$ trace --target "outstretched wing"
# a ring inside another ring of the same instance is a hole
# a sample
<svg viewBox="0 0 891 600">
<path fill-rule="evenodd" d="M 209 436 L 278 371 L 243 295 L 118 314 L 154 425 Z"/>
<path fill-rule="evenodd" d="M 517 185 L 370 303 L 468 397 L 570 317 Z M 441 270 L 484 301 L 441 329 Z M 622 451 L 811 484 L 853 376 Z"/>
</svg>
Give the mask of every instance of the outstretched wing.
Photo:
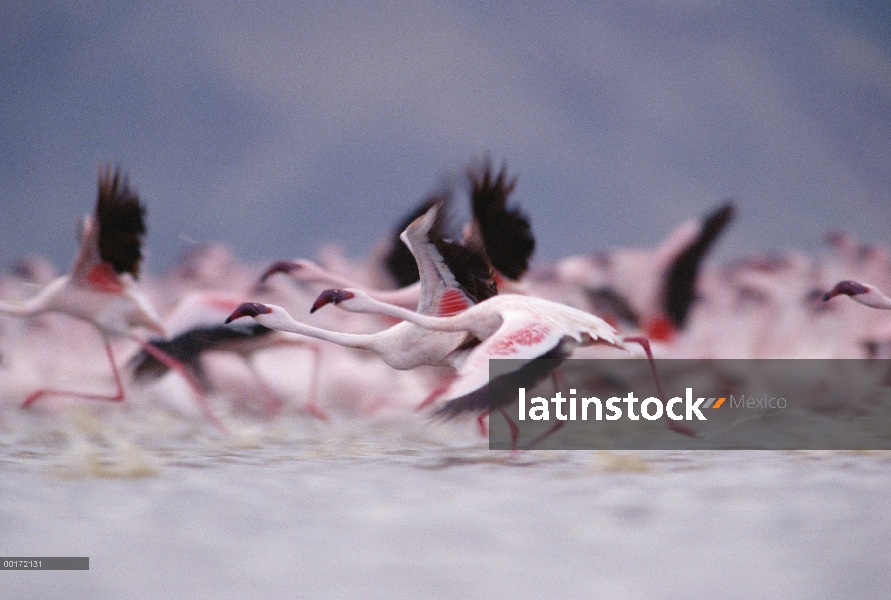
<svg viewBox="0 0 891 600">
<path fill-rule="evenodd" d="M 473 250 L 441 239 L 436 229 L 441 205 L 435 205 L 405 228 L 400 237 L 412 253 L 420 274 L 421 290 L 418 312 L 425 314 L 447 315 L 453 314 L 497 293 L 491 268 L 483 255 Z"/>
<path fill-rule="evenodd" d="M 127 176 L 117 167 L 112 174 L 109 168 L 100 173 L 99 190 L 95 214 L 95 218 L 98 228 L 98 249 L 101 260 L 110 264 L 117 274 L 128 273 L 137 278 L 142 257 L 142 237 L 146 234 L 145 211 L 136 192 L 130 188 Z"/>
<path fill-rule="evenodd" d="M 554 325 L 531 318 L 529 314 L 505 312 L 502 326 L 491 336 L 471 352 L 458 370 L 458 375 L 441 398 L 441 406 L 435 414 L 449 418 L 464 412 L 481 412 L 504 404 L 509 398 L 504 397 L 502 387 L 505 382 L 531 388 L 552 371 L 581 341 Z M 498 385 L 490 390 L 490 359 L 514 359 L 510 364 L 504 363 L 498 365 Z M 541 361 L 536 359 L 550 359 Z"/>
<path fill-rule="evenodd" d="M 474 304 L 498 294 L 492 267 L 485 255 L 475 249 L 442 239 L 430 239 L 438 256 L 434 256 L 434 260 L 440 259 L 445 267 L 454 277 L 457 282 L 459 290 Z M 455 313 L 444 308 L 444 299 L 440 297 L 438 314 L 443 315 Z"/>
<path fill-rule="evenodd" d="M 491 165 L 487 163 L 481 172 L 469 168 L 468 173 L 471 184 L 472 208 L 475 224 L 480 236 L 485 252 L 494 268 L 510 280 L 518 280 L 526 271 L 535 247 L 535 243 L 528 217 L 517 208 L 508 208 L 507 202 L 516 185 L 516 178 L 508 180 L 506 166 L 494 177 L 492 173 Z"/>
<path fill-rule="evenodd" d="M 438 212 L 436 220 L 431 226 L 434 231 L 441 233 L 445 224 L 446 211 L 445 206 L 451 197 L 449 193 L 439 193 L 433 195 L 425 200 L 420 204 L 397 225 L 391 249 L 384 260 L 385 266 L 399 288 L 413 284 L 419 280 L 419 272 L 415 257 L 401 237 L 401 233 L 414 222 L 428 212 L 433 206 L 442 205 L 443 209 Z"/>
<path fill-rule="evenodd" d="M 145 221 L 145 211 L 135 191 L 130 188 L 126 177 L 117 167 L 113 172 L 108 168 L 101 168 L 99 174 L 97 203 L 93 215 L 85 217 L 81 237 L 80 249 L 72 270 L 72 276 L 76 279 L 89 280 L 95 283 L 114 284 L 115 276 L 129 272 L 135 279 L 138 275 L 142 254 L 141 248 L 142 238 L 146 232 Z"/>
<path fill-rule="evenodd" d="M 664 310 L 675 327 L 679 328 L 683 327 L 690 309 L 695 301 L 695 285 L 702 261 L 717 239 L 734 217 L 735 209 L 732 202 L 726 202 L 704 219 L 698 234 L 672 262 L 667 271 L 664 286 Z"/>
<path fill-rule="evenodd" d="M 150 342 L 169 356 L 186 365 L 196 373 L 200 373 L 200 357 L 203 352 L 218 349 L 224 349 L 231 345 L 265 337 L 273 331 L 257 323 L 237 323 L 194 328 L 183 332 L 169 340 L 155 339 Z M 129 365 L 136 379 L 140 381 L 157 379 L 168 371 L 169 367 L 143 349 L 131 359 Z"/>
</svg>

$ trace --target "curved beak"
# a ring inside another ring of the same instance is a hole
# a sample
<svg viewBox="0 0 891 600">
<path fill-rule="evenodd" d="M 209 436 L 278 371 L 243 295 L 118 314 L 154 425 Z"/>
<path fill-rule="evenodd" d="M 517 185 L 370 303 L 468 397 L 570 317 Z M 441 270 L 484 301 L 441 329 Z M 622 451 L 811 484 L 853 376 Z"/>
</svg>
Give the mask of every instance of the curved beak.
<svg viewBox="0 0 891 600">
<path fill-rule="evenodd" d="M 335 289 L 330 289 L 322 292 L 318 297 L 309 312 L 313 313 L 324 306 L 330 303 L 336 305 L 342 302 L 342 301 L 354 298 L 354 294 L 345 290 Z"/>
<path fill-rule="evenodd" d="M 281 260 L 275 262 L 271 265 L 269 267 L 260 278 L 260 283 L 265 282 L 268 278 L 277 273 L 284 273 L 288 274 L 300 268 L 294 261 Z"/>
<path fill-rule="evenodd" d="M 249 317 L 253 318 L 263 314 L 268 314 L 273 311 L 265 305 L 258 303 L 249 303 L 243 303 L 224 321 L 227 324 L 241 317 Z"/>
<path fill-rule="evenodd" d="M 867 293 L 867 288 L 863 285 L 853 281 L 848 280 L 837 283 L 829 292 L 824 294 L 822 298 L 824 302 L 839 295 L 844 295 L 853 296 Z"/>
</svg>

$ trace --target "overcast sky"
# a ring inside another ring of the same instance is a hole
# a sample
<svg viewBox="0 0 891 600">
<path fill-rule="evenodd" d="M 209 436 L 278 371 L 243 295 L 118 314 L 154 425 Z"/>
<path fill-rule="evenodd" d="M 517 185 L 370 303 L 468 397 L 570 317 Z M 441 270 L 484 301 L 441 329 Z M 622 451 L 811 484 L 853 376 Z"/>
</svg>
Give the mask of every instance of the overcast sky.
<svg viewBox="0 0 891 600">
<path fill-rule="evenodd" d="M 864 3 L 689 1 L 591 2 L 381 2 L 346 8 L 329 2 L 1 2 L 0 12 L 0 269 L 22 254 L 40 253 L 66 268 L 75 252 L 74 223 L 95 201 L 97 165 L 104 160 L 122 164 L 149 208 L 148 269 L 158 273 L 192 242 L 223 241 L 243 260 L 312 256 L 320 243 L 337 240 L 354 256 L 362 255 L 416 202 L 474 157 L 489 155 L 519 176 L 515 198 L 532 218 L 542 260 L 620 245 L 652 246 L 678 224 L 731 196 L 739 201 L 740 217 L 725 241 L 724 255 L 792 246 L 815 251 L 829 228 L 847 230 L 864 240 L 891 243 L 891 9 L 887 0 Z"/>
</svg>

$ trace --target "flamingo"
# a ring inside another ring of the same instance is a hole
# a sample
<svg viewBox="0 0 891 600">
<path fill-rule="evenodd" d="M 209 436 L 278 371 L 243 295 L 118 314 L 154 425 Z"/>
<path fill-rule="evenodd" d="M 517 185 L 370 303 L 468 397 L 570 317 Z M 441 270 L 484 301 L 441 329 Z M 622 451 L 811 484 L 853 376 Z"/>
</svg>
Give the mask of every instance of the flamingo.
<svg viewBox="0 0 891 600">
<path fill-rule="evenodd" d="M 288 275 L 296 281 L 307 283 L 318 283 L 342 287 L 363 287 L 345 277 L 332 273 L 316 263 L 307 259 L 296 259 L 294 260 L 282 260 L 272 263 L 263 274 L 260 279 L 261 283 L 265 282 L 276 273 L 283 273 Z M 415 308 L 418 304 L 421 295 L 420 290 L 420 282 L 416 282 L 394 290 L 367 290 L 376 300 L 409 308 Z"/>
<path fill-rule="evenodd" d="M 137 285 L 142 252 L 141 248 L 142 238 L 146 231 L 144 206 L 119 169 L 100 168 L 97 203 L 93 215 L 85 217 L 81 237 L 80 249 L 70 273 L 57 278 L 30 300 L 17 305 L 0 301 L 0 314 L 18 317 L 30 317 L 50 312 L 58 312 L 91 323 L 100 334 L 113 374 L 116 390 L 112 395 L 43 388 L 36 390 L 23 401 L 22 408 L 28 407 L 42 397 L 50 395 L 114 401 L 123 401 L 125 394 L 110 342 L 115 338 L 131 339 L 170 368 L 176 369 L 196 391 L 199 387 L 182 365 L 132 332 L 135 328 L 142 328 L 166 337 L 166 331 L 157 314 Z M 210 411 L 203 397 L 198 393 L 198 402 L 206 416 L 221 430 L 226 430 Z"/>
<path fill-rule="evenodd" d="M 662 304 L 664 313 L 674 330 L 681 330 L 685 326 L 691 309 L 696 300 L 696 283 L 703 260 L 721 234 L 734 218 L 735 208 L 733 202 L 726 202 L 704 218 L 696 236 L 672 261 L 665 274 L 662 295 Z"/>
<path fill-rule="evenodd" d="M 543 358 L 564 360 L 578 347 L 600 345 L 625 350 L 628 342 L 641 344 L 648 358 L 660 396 L 665 398 L 646 337 L 620 337 L 613 327 L 598 317 L 577 309 L 541 298 L 512 294 L 496 295 L 453 316 L 439 317 L 419 314 L 402 308 L 378 302 L 360 290 L 341 289 L 323 291 L 313 306 L 314 311 L 330 303 L 352 312 L 377 312 L 413 323 L 434 332 L 464 332 L 472 339 L 480 341 L 461 361 L 456 378 L 441 399 L 443 404 L 436 414 L 449 417 L 465 412 L 487 413 L 492 407 L 501 410 L 510 399 L 500 395 L 490 403 L 489 391 L 489 359 L 532 359 Z M 256 305 L 244 308 L 259 322 L 273 328 L 277 317 L 269 319 L 263 315 L 278 313 L 274 308 Z M 536 366 L 519 375 L 520 380 L 527 380 L 532 383 L 549 374 L 549 370 L 541 370 Z M 692 430 L 669 420 L 669 426 L 672 430 L 689 435 L 696 435 Z M 508 419 L 514 448 L 518 437 L 516 426 Z M 559 421 L 547 435 L 560 428 L 564 422 Z"/>
<path fill-rule="evenodd" d="M 408 246 L 402 239 L 402 233 L 434 207 L 438 207 L 429 223 L 428 232 L 437 237 L 441 237 L 444 217 L 443 207 L 449 202 L 449 194 L 441 193 L 432 196 L 424 201 L 406 217 L 396 229 L 397 233 L 391 249 L 383 260 L 387 270 L 400 287 L 394 290 L 369 289 L 368 293 L 379 301 L 414 309 L 422 302 L 421 281 L 416 257 Z M 328 286 L 354 288 L 365 287 L 345 277 L 331 272 L 314 262 L 306 259 L 280 260 L 271 264 L 259 279 L 261 284 L 277 273 L 286 274 L 296 281 L 304 283 L 321 283 Z"/>
<path fill-rule="evenodd" d="M 168 328 L 178 333 L 170 340 L 153 339 L 150 343 L 183 364 L 199 383 L 204 391 L 210 390 L 212 386 L 202 361 L 203 354 L 210 351 L 229 352 L 242 358 L 270 399 L 268 406 L 269 415 L 274 415 L 280 411 L 283 404 L 280 398 L 266 385 L 254 366 L 254 355 L 260 351 L 277 347 L 288 346 L 306 348 L 312 352 L 312 372 L 305 410 L 311 415 L 324 420 L 328 416 L 316 403 L 318 380 L 318 362 L 320 350 L 316 344 L 269 329 L 257 324 L 250 326 L 225 326 L 219 322 L 241 303 L 240 297 L 216 292 L 194 292 L 186 295 L 166 318 Z M 150 381 L 158 379 L 170 370 L 168 365 L 158 360 L 154 355 L 142 350 L 131 359 L 129 365 L 137 381 Z"/>
<path fill-rule="evenodd" d="M 621 250 L 589 257 L 570 257 L 562 260 L 557 266 L 559 277 L 564 280 L 581 284 L 585 289 L 590 308 L 599 313 L 611 315 L 615 321 L 621 321 L 634 328 L 641 327 L 648 338 L 659 341 L 672 341 L 687 324 L 688 316 L 697 299 L 697 283 L 703 260 L 735 215 L 734 203 L 727 201 L 698 221 L 691 220 L 681 225 L 653 252 Z"/>
<path fill-rule="evenodd" d="M 497 293 L 491 268 L 486 258 L 469 248 L 440 239 L 437 234 L 441 204 L 435 204 L 405 228 L 399 237 L 414 257 L 419 274 L 417 310 L 422 313 L 443 316 L 456 313 Z M 272 304 L 274 311 L 267 313 L 256 307 L 268 305 L 246 303 L 233 312 L 227 320 L 227 324 L 243 316 L 258 317 L 257 322 L 272 329 L 300 334 L 332 342 L 344 346 L 376 352 L 388 366 L 400 370 L 410 370 L 420 366 L 457 367 L 466 355 L 468 344 L 473 343 L 464 332 L 431 332 L 414 324 L 404 321 L 376 334 L 350 334 L 326 330 L 297 322 L 281 307 Z M 431 401 L 445 388 L 441 386 L 434 389 L 420 405 L 419 409 Z M 369 311 L 377 314 L 381 311 Z"/>
<path fill-rule="evenodd" d="M 482 256 L 493 265 L 495 279 L 502 285 L 518 280 L 526 271 L 535 245 L 528 219 L 519 209 L 507 206 L 507 201 L 516 184 L 516 179 L 508 180 L 505 166 L 497 175 L 493 177 L 491 166 L 487 163 L 481 170 L 468 168 L 466 172 L 471 189 L 471 205 L 474 218 L 466 229 L 464 244 L 445 242 L 446 212 L 451 196 L 444 192 L 435 194 L 426 200 L 409 215 L 396 230 L 402 232 L 410 228 L 412 223 L 436 209 L 425 233 L 429 238 L 437 240 L 437 252 L 450 254 L 442 257 L 449 263 L 453 275 L 460 277 L 462 267 L 461 263 L 470 252 Z M 366 290 L 374 299 L 412 309 L 429 300 L 422 291 L 424 277 L 417 249 L 411 249 L 401 233 L 383 261 L 393 279 L 403 287 L 393 290 Z M 262 275 L 261 283 L 277 273 L 284 273 L 301 282 L 312 283 L 323 283 L 335 288 L 364 288 L 346 278 L 328 271 L 314 262 L 304 259 L 275 261 Z M 457 246 L 468 248 L 467 252 L 458 251 Z"/>
<path fill-rule="evenodd" d="M 323 329 L 298 322 L 279 306 L 245 302 L 226 319 L 226 324 L 247 315 L 268 328 L 295 333 L 328 341 L 344 346 L 368 350 L 379 354 L 386 364 L 398 370 L 412 369 L 422 365 L 457 367 L 462 357 L 462 347 L 469 339 L 465 332 L 433 332 L 404 320 L 386 330 L 372 334 L 350 334 Z M 439 206 L 434 206 L 408 226 L 402 234 L 402 239 L 416 258 L 420 274 L 420 301 L 417 309 L 425 314 L 451 315 L 495 294 L 494 282 L 488 263 L 464 247 L 437 239 L 432 234 Z M 396 306 L 377 301 L 373 306 Z M 372 309 L 366 312 L 381 314 L 380 310 Z M 274 307 L 268 311 L 261 307 Z M 418 314 L 404 309 L 410 314 Z"/>
<path fill-rule="evenodd" d="M 255 303 L 245 303 L 235 309 L 225 322 L 229 323 L 243 317 L 252 317 L 261 325 L 270 329 L 294 333 L 328 341 L 342 346 L 372 351 L 378 354 L 388 366 L 400 370 L 410 370 L 424 365 L 456 368 L 466 355 L 468 343 L 472 343 L 465 332 L 431 332 L 406 320 L 375 334 L 350 334 L 323 329 L 296 321 L 280 306 Z M 420 276 L 418 310 L 428 314 L 449 315 L 462 310 L 496 293 L 493 276 L 487 261 L 469 249 L 437 238 L 434 229 L 440 205 L 435 205 L 414 221 L 401 233 L 401 238 L 415 257 Z M 387 307 L 392 305 L 377 301 Z"/>
<path fill-rule="evenodd" d="M 824 302 L 840 295 L 844 295 L 848 296 L 853 300 L 863 305 L 878 309 L 891 310 L 891 299 L 873 285 L 849 280 L 845 280 L 838 283 L 829 291 L 824 294 L 822 298 Z"/>
</svg>

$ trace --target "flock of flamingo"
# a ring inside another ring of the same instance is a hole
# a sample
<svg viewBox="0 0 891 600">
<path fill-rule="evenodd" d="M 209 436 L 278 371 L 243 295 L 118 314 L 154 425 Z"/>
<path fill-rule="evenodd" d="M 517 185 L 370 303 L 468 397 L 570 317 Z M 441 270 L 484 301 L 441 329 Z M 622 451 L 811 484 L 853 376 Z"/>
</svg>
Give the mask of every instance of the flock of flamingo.
<svg viewBox="0 0 891 600">
<path fill-rule="evenodd" d="M 2 406 L 33 410 L 64 397 L 123 402 L 130 386 L 152 386 L 172 377 L 185 384 L 199 409 L 220 431 L 227 428 L 209 397 L 225 398 L 233 369 L 213 370 L 214 356 L 238 356 L 248 367 L 242 372 L 267 418 L 296 407 L 314 418 L 327 419 L 342 393 L 358 398 L 353 408 L 370 413 L 392 405 L 415 408 L 448 418 L 464 414 L 476 416 L 483 431 L 489 409 L 500 411 L 509 422 L 515 445 L 519 433 L 502 406 L 488 403 L 489 359 L 624 356 L 637 343 L 647 357 L 684 358 L 844 358 L 887 357 L 891 351 L 891 314 L 832 299 L 842 294 L 872 309 L 891 309 L 891 300 L 879 290 L 891 288 L 891 255 L 885 248 L 860 245 L 845 234 L 829 234 L 827 251 L 814 258 L 792 251 L 770 256 L 754 256 L 721 265 L 705 260 L 733 219 L 736 207 L 726 202 L 701 219 L 684 223 L 653 249 L 616 249 L 530 267 L 535 244 L 529 220 L 511 199 L 517 180 L 485 163 L 465 169 L 471 219 L 462 229 L 451 217 L 454 190 L 428 198 L 396 228 L 396 235 L 364 262 L 353 263 L 329 249 L 325 267 L 306 259 L 276 261 L 264 269 L 237 263 L 223 246 L 195 247 L 165 275 L 147 281 L 139 279 L 146 209 L 121 169 L 100 169 L 95 210 L 83 220 L 79 252 L 69 273 L 58 277 L 43 259 L 28 258 L 0 277 L 0 314 L 18 319 L 0 318 L 0 390 Z M 102 339 L 114 392 L 85 391 L 73 380 L 82 368 L 87 388 L 109 385 L 90 368 L 90 341 L 68 320 L 47 317 L 56 312 L 91 325 Z M 71 386 L 43 385 L 16 397 L 37 375 L 51 375 L 66 355 L 73 365 L 60 377 Z M 265 382 L 262 358 L 276 347 L 284 352 L 276 365 L 295 375 Z M 532 385 L 554 373 L 518 361 L 517 380 Z M 399 370 L 415 375 L 406 388 L 393 375 Z M 131 356 L 119 368 L 120 345 Z M 35 340 L 51 341 L 34 354 Z M 668 421 L 678 433 L 692 433 Z"/>
</svg>

